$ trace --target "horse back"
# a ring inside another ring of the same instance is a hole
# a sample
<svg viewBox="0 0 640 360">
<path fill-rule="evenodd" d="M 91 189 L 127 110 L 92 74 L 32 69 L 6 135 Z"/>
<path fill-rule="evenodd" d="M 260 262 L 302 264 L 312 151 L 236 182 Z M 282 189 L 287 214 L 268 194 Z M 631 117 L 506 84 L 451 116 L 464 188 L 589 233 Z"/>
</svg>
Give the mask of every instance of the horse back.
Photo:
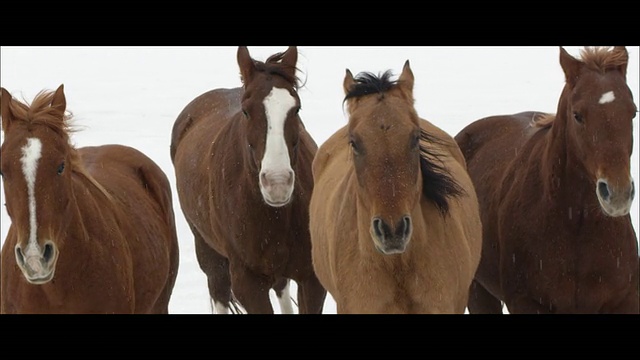
<svg viewBox="0 0 640 360">
<path fill-rule="evenodd" d="M 172 161 L 175 161 L 175 156 L 179 145 L 182 139 L 189 133 L 195 132 L 201 136 L 212 137 L 220 128 L 224 123 L 224 121 L 229 119 L 241 109 L 241 102 L 242 88 L 234 88 L 232 89 L 215 89 L 202 94 L 190 102 L 177 117 L 172 130 L 170 153 Z"/>
</svg>

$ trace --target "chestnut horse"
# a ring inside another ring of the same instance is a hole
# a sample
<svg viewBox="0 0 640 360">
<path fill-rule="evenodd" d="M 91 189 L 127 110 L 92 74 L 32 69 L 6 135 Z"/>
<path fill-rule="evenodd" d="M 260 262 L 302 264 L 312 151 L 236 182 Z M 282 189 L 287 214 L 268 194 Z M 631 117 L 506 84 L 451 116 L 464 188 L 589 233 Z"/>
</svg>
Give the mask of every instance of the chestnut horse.
<svg viewBox="0 0 640 360">
<path fill-rule="evenodd" d="M 630 174 L 630 158 L 632 150 L 632 120 L 638 111 L 626 82 L 628 54 L 624 47 L 587 48 L 581 50 L 581 59 L 574 58 L 560 47 L 560 63 L 565 76 L 565 84 L 559 99 L 556 115 L 528 112 L 511 115 L 491 116 L 472 123 L 455 136 L 464 154 L 479 197 L 484 232 L 482 258 L 470 293 L 469 308 L 470 313 L 502 313 L 502 301 L 511 313 L 639 313 L 638 278 L 638 243 L 629 213 L 634 195 L 634 184 Z"/>
<path fill-rule="evenodd" d="M 378 77 L 365 71 L 354 78 L 348 68 L 343 83 L 349 119 L 348 124 L 331 136 L 319 149 L 313 164 L 314 190 L 310 205 L 310 222 L 314 268 L 321 282 L 336 301 L 338 313 L 464 313 L 467 304 L 469 287 L 480 259 L 481 245 L 481 224 L 477 200 L 462 153 L 451 136 L 428 121 L 420 118 L 415 110 L 413 94 L 414 76 L 407 60 L 397 81 L 392 81 L 390 70 Z"/>
<path fill-rule="evenodd" d="M 165 174 L 153 161 L 137 150 L 119 145 L 110 145 L 76 148 L 70 142 L 70 114 L 66 112 L 66 100 L 62 84 L 56 91 L 41 91 L 28 106 L 18 101 L 2 87 L 2 129 L 5 135 L 1 150 L 1 166 L 7 210 L 11 223 L 2 251 L 1 274 L 2 278 L 1 313 L 168 313 L 168 306 L 176 278 L 179 258 L 170 184 Z"/>
<path fill-rule="evenodd" d="M 318 147 L 306 130 L 299 115 L 300 105 L 296 64 L 298 55 L 296 47 L 291 47 L 285 52 L 272 55 L 264 62 L 252 59 L 246 47 L 238 47 L 237 58 L 243 86 L 232 89 L 215 89 L 202 94 L 189 103 L 177 118 L 172 132 L 171 155 L 175 170 L 177 189 L 182 210 L 194 236 L 197 259 L 202 270 L 206 274 L 213 308 L 218 313 L 228 313 L 237 300 L 247 313 L 274 313 L 268 292 L 274 288 L 283 313 L 294 313 L 288 288 L 290 278 L 298 284 L 298 313 L 321 313 L 327 292 L 315 277 L 311 260 L 311 246 L 308 225 L 308 206 L 313 187 L 311 164 Z"/>
</svg>

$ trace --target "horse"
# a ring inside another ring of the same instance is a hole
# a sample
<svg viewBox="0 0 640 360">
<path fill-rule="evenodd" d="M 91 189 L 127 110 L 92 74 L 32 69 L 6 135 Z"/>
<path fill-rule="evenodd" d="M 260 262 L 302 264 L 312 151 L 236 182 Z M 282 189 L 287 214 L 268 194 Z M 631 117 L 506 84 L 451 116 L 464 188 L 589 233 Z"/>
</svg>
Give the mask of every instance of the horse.
<svg viewBox="0 0 640 360">
<path fill-rule="evenodd" d="M 338 314 L 439 313 L 460 314 L 465 312 L 469 288 L 479 262 L 481 249 L 481 224 L 477 199 L 462 153 L 451 136 L 427 120 L 420 118 L 415 108 L 413 94 L 414 76 L 408 59 L 398 79 L 393 81 L 391 69 L 377 76 L 370 72 L 361 72 L 355 78 L 347 68 L 343 83 L 349 123 L 336 131 L 319 148 L 312 166 L 314 185 L 310 206 L 310 222 L 313 264 L 320 281 L 335 300 Z"/>
<path fill-rule="evenodd" d="M 168 314 L 168 306 L 177 275 L 179 256 L 170 184 L 166 175 L 152 160 L 138 150 L 126 146 L 113 144 L 75 148 L 70 141 L 70 134 L 77 129 L 71 125 L 72 115 L 67 109 L 63 84 L 54 91 L 41 90 L 29 105 L 14 98 L 2 87 L 1 115 L 4 138 L 1 149 L 0 165 L 6 200 L 6 209 L 11 221 L 1 254 L 1 313 L 6 314 L 30 313 L 129 314 Z"/>
<path fill-rule="evenodd" d="M 308 206 L 313 187 L 311 164 L 317 150 L 317 144 L 307 131 L 300 117 L 299 79 L 296 75 L 298 54 L 296 46 L 272 55 L 263 62 L 252 58 L 247 48 L 241 45 L 237 50 L 237 61 L 240 71 L 242 86 L 230 89 L 220 88 L 205 92 L 190 102 L 178 116 L 173 127 L 170 153 L 175 171 L 177 191 L 183 214 L 194 236 L 196 255 L 201 270 L 206 274 L 212 309 L 216 313 L 227 314 L 237 306 L 249 314 L 274 314 L 269 293 L 274 288 L 283 314 L 294 313 L 289 292 L 290 279 L 297 283 L 298 312 L 302 314 L 317 314 L 322 313 L 326 292 L 315 275 L 311 259 L 311 245 L 308 224 Z"/>
<path fill-rule="evenodd" d="M 469 313 L 503 313 L 503 303 L 511 314 L 592 313 L 639 313 L 638 278 L 638 243 L 629 213 L 635 192 L 630 170 L 630 158 L 632 150 L 632 120 L 638 111 L 626 82 L 628 51 L 623 47 L 584 47 L 577 59 L 560 46 L 560 64 L 564 74 L 565 82 L 554 114 L 531 111 L 507 115 L 490 116 L 474 121 L 454 136 L 464 155 L 479 198 L 483 228 L 483 245 L 482 258 L 470 292 Z"/>
</svg>

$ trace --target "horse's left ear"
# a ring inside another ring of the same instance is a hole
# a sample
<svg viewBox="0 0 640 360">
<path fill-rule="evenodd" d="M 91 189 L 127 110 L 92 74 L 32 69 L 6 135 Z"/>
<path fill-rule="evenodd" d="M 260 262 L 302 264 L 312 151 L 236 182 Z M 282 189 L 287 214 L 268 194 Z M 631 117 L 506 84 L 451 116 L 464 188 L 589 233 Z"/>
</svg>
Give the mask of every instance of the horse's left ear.
<svg viewBox="0 0 640 360">
<path fill-rule="evenodd" d="M 12 101 L 12 96 L 5 88 L 1 87 L 0 90 L 0 115 L 1 119 L 2 129 L 5 133 L 7 132 L 9 125 L 12 119 L 12 115 L 10 111 L 10 105 Z"/>
<path fill-rule="evenodd" d="M 613 48 L 614 56 L 615 57 L 620 59 L 620 64 L 616 68 L 622 73 L 624 77 L 626 77 L 628 61 L 629 58 L 627 49 L 623 46 L 617 46 Z"/>
<path fill-rule="evenodd" d="M 246 46 L 239 46 L 237 53 L 237 61 L 240 69 L 241 77 L 243 84 L 247 84 L 251 79 L 254 73 L 255 69 L 255 64 L 253 59 L 252 59 Z"/>
<path fill-rule="evenodd" d="M 51 106 L 54 109 L 62 116 L 64 117 L 64 115 L 66 108 L 66 98 L 64 92 L 64 86 L 62 83 L 55 92 L 52 99 Z"/>
<path fill-rule="evenodd" d="M 351 72 L 349 69 L 346 69 L 345 76 L 343 82 L 343 89 L 346 96 L 350 91 L 355 82 L 355 81 Z"/>
<path fill-rule="evenodd" d="M 581 61 L 576 59 L 567 52 L 564 48 L 560 47 L 560 63 L 565 75 L 565 80 L 571 87 L 575 86 L 580 70 L 583 64 Z"/>
<path fill-rule="evenodd" d="M 297 46 L 290 46 L 284 53 L 282 59 L 282 64 L 286 65 L 286 69 L 290 72 L 290 76 L 295 79 L 296 71 L 296 67 L 298 56 Z"/>
<path fill-rule="evenodd" d="M 398 84 L 403 93 L 410 101 L 414 101 L 413 100 L 414 75 L 411 69 L 409 60 L 406 60 L 405 64 L 404 64 L 402 72 L 398 80 Z"/>
</svg>

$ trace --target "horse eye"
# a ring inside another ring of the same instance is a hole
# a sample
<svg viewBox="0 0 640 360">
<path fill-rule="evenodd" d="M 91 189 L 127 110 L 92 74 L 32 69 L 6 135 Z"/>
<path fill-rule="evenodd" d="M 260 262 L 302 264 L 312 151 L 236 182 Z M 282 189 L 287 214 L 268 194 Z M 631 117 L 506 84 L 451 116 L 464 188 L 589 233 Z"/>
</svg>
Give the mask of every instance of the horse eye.
<svg viewBox="0 0 640 360">
<path fill-rule="evenodd" d="M 582 115 L 576 112 L 574 112 L 573 115 L 575 121 L 582 124 L 584 120 L 583 119 Z"/>
<path fill-rule="evenodd" d="M 354 153 L 354 154 L 358 155 L 359 151 L 358 147 L 355 141 L 356 140 L 351 139 L 349 143 Z"/>
<path fill-rule="evenodd" d="M 65 165 L 64 160 L 59 166 L 57 170 L 57 174 L 60 175 L 61 175 L 65 168 Z"/>
<path fill-rule="evenodd" d="M 245 109 L 242 109 L 242 112 L 245 117 L 246 118 L 248 119 L 249 118 L 249 114 L 248 113 Z"/>
</svg>

